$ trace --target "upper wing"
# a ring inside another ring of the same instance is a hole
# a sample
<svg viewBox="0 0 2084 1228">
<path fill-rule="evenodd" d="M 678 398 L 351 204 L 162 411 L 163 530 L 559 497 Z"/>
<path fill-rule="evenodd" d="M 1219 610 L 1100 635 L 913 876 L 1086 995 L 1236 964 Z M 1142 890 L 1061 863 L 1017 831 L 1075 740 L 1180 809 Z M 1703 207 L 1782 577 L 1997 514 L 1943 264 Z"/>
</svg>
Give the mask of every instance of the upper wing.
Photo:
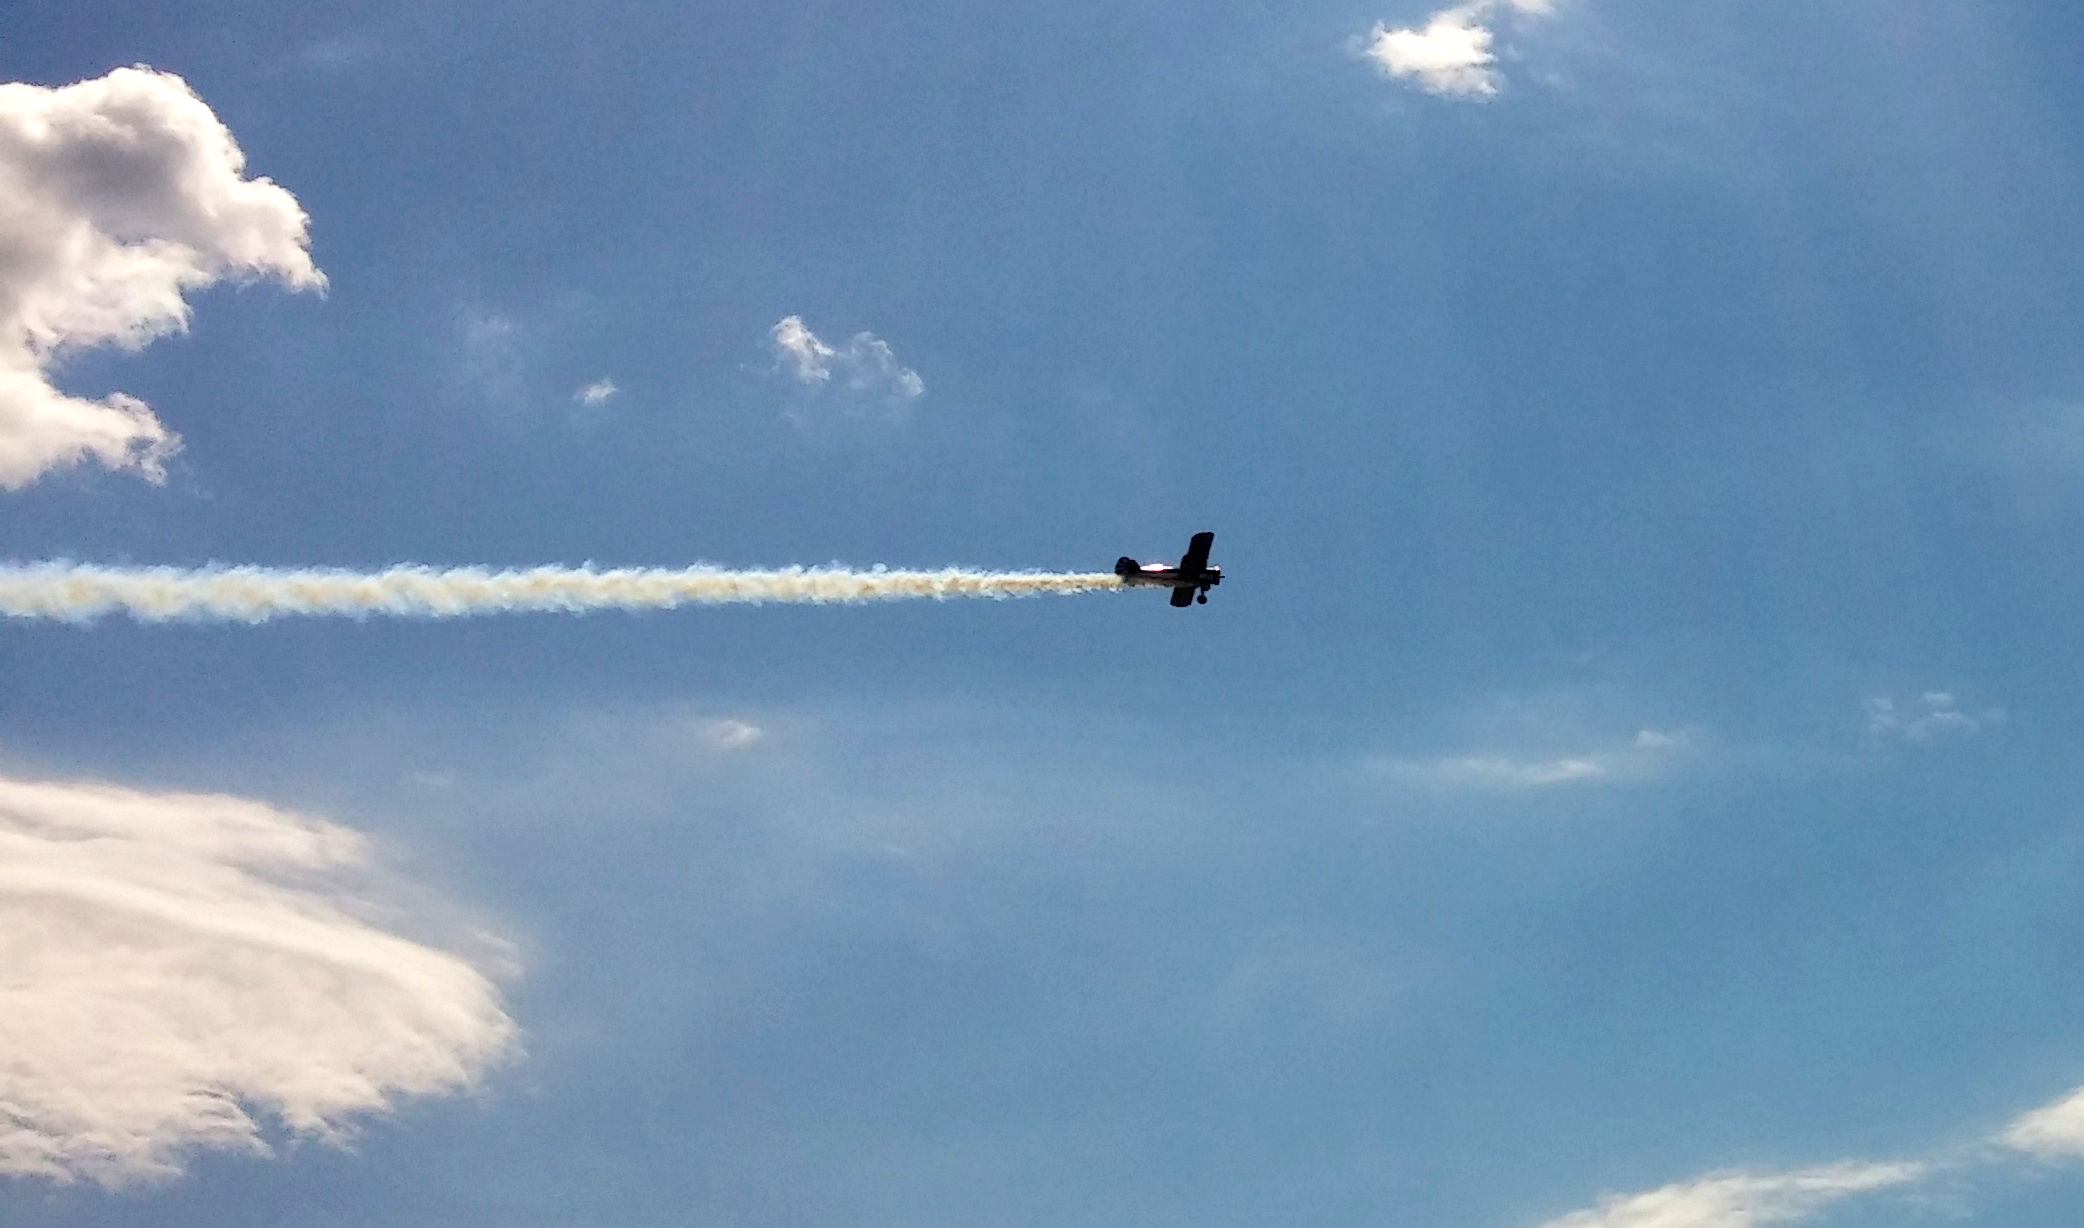
<svg viewBox="0 0 2084 1228">
<path fill-rule="evenodd" d="M 1173 607 L 1184 607 L 1192 604 L 1195 596 L 1195 590 L 1190 587 L 1175 587 L 1172 591 L 1170 602 Z"/>
<path fill-rule="evenodd" d="M 1188 550 L 1179 563 L 1182 573 L 1197 574 L 1206 568 L 1214 537 L 1213 532 L 1201 532 L 1193 535 Z"/>
</svg>

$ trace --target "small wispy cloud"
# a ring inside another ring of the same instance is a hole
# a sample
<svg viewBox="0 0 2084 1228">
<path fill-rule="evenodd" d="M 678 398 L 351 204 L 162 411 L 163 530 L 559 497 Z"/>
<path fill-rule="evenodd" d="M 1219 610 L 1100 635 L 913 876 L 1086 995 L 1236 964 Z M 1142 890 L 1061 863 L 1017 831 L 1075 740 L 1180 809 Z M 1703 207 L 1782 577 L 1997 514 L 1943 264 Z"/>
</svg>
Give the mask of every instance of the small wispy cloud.
<svg viewBox="0 0 2084 1228">
<path fill-rule="evenodd" d="M 343 1140 L 359 1116 L 386 1110 L 400 1097 L 462 1091 L 512 1048 L 516 1032 L 492 984 L 465 959 L 384 930 L 366 919 L 374 869 L 364 838 L 333 823 L 236 797 L 144 792 L 98 784 L 0 779 L 0 1175 L 120 1185 L 178 1175 L 188 1154 L 205 1149 L 266 1154 L 271 1124 L 300 1137 Z"/>
<path fill-rule="evenodd" d="M 1846 1162 L 1781 1172 L 1718 1171 L 1642 1193 L 1604 1196 L 1595 1206 L 1545 1222 L 1540 1228 L 1762 1228 L 1801 1221 L 1839 1201 L 1879 1191 L 1927 1183 L 1951 1173 L 1962 1190 L 1975 1188 L 1977 1175 L 2017 1181 L 2019 1170 L 2005 1159 L 2021 1155 L 2045 1162 L 2084 1161 L 2084 1088 L 2078 1088 L 2049 1104 L 2015 1117 L 1995 1134 L 1971 1143 L 1934 1148 L 1920 1157 L 1884 1163 Z"/>
<path fill-rule="evenodd" d="M 1607 1196 L 1596 1206 L 1549 1221 L 1540 1228 L 1754 1228 L 1793 1223 L 1848 1197 L 1911 1184 L 1925 1174 L 1924 1166 L 1914 1163 L 1842 1163 L 1782 1172 L 1716 1172 L 1642 1193 Z"/>
<path fill-rule="evenodd" d="M 1900 703 L 1892 697 L 1873 697 L 1865 701 L 1867 735 L 1873 740 L 1928 744 L 1945 738 L 1970 737 L 2003 722 L 2005 714 L 2001 709 L 1991 708 L 1970 711 L 1962 709 L 1953 693 L 1928 690 L 1915 699 Z"/>
<path fill-rule="evenodd" d="M 1406 80 L 1428 93 L 1447 98 L 1478 99 L 1496 96 L 1501 86 L 1494 47 L 1497 15 L 1538 16 L 1553 12 L 1553 0 L 1469 0 L 1432 14 L 1420 27 L 1393 27 L 1378 21 L 1357 49 L 1391 78 Z"/>
<path fill-rule="evenodd" d="M 776 368 L 810 393 L 839 396 L 856 404 L 869 403 L 902 406 L 920 397 L 926 389 L 922 378 L 917 372 L 899 362 L 891 346 L 870 332 L 858 332 L 842 346 L 833 346 L 817 336 L 799 316 L 791 315 L 774 324 L 769 335 Z"/>
<path fill-rule="evenodd" d="M 466 298 L 453 305 L 446 339 L 446 381 L 449 394 L 459 403 L 494 412 L 493 423 L 523 428 L 546 421 L 559 421 L 584 430 L 608 421 L 610 404 L 624 391 L 609 375 L 570 384 L 576 328 L 584 322 L 584 302 L 568 298 L 500 305 Z"/>
<path fill-rule="evenodd" d="M 1520 792 L 1575 785 L 1634 782 L 1646 779 L 1666 769 L 1675 757 L 1688 749 L 1692 738 L 1686 732 L 1643 729 L 1625 744 L 1560 755 L 1519 755 L 1493 752 L 1426 759 L 1388 758 L 1377 760 L 1375 766 L 1385 776 L 1404 785 L 1441 791 Z"/>
<path fill-rule="evenodd" d="M 368 62 L 380 53 L 381 47 L 374 38 L 362 33 L 347 33 L 319 38 L 305 45 L 294 57 L 296 62 L 309 67 L 330 72 L 342 71 Z"/>
<path fill-rule="evenodd" d="M 517 407 L 529 399 L 530 375 L 523 351 L 521 328 L 511 316 L 472 302 L 458 307 L 454 318 L 454 347 L 450 362 L 450 383 L 459 398 L 507 408 Z"/>
<path fill-rule="evenodd" d="M 744 749 L 761 741 L 765 736 L 765 730 L 756 724 L 735 718 L 713 718 L 700 721 L 697 726 L 697 735 L 705 744 L 715 749 L 728 751 Z"/>
</svg>

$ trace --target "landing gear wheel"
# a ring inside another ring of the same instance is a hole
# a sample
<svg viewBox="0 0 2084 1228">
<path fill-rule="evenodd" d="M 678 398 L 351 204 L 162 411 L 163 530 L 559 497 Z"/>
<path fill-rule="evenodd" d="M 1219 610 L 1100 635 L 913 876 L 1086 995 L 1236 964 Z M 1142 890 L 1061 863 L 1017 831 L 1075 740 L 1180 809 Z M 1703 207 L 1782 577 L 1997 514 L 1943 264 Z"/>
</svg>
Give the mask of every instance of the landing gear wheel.
<svg viewBox="0 0 2084 1228">
<path fill-rule="evenodd" d="M 1206 604 L 1208 601 L 1208 596 L 1205 592 L 1197 595 L 1196 600 L 1198 604 Z"/>
</svg>

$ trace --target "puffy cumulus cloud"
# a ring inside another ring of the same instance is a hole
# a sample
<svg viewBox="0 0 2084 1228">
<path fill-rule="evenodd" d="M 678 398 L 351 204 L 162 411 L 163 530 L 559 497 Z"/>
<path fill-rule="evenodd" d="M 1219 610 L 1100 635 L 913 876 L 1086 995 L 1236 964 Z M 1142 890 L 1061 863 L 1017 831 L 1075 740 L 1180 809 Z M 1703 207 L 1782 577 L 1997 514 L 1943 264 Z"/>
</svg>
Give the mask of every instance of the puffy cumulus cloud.
<svg viewBox="0 0 2084 1228">
<path fill-rule="evenodd" d="M 800 316 L 789 316 L 776 323 L 769 333 L 776 368 L 812 392 L 834 392 L 857 402 L 879 402 L 897 407 L 919 398 L 926 390 L 919 373 L 901 364 L 888 344 L 870 332 L 858 332 L 841 348 L 827 343 L 810 330 Z"/>
<path fill-rule="evenodd" d="M 1402 784 L 1445 791 L 1519 792 L 1578 784 L 1634 782 L 1649 778 L 1666 769 L 1674 757 L 1689 749 L 1690 739 L 1686 732 L 1643 729 L 1629 743 L 1570 755 L 1526 756 L 1491 753 L 1424 759 L 1389 758 L 1376 761 L 1375 766 L 1387 778 Z"/>
<path fill-rule="evenodd" d="M 1778 1173 L 1721 1172 L 1637 1194 L 1609 1196 L 1592 1209 L 1578 1211 L 1547 1222 L 1541 1228 L 1753 1228 L 1795 1222 L 1845 1197 L 1908 1184 L 1924 1175 L 1924 1166 L 1913 1163 L 1842 1163 Z"/>
<path fill-rule="evenodd" d="M 1496 94 L 1498 87 L 1493 71 L 1492 30 L 1478 22 L 1471 10 L 1456 8 L 1437 13 L 1421 28 L 1390 28 L 1378 23 L 1371 31 L 1365 53 L 1392 77 L 1413 79 L 1426 92 L 1452 97 L 1481 97 Z"/>
<path fill-rule="evenodd" d="M 776 323 L 769 331 L 777 362 L 791 369 L 800 382 L 814 384 L 830 382 L 832 361 L 837 352 L 817 337 L 799 316 L 791 315 Z"/>
<path fill-rule="evenodd" d="M 89 460 L 156 479 L 179 441 L 140 399 L 118 393 L 97 400 L 66 395 L 51 384 L 49 369 L 68 351 L 106 345 L 135 349 L 188 324 L 186 293 L 224 279 L 276 278 L 296 289 L 321 289 L 326 282 L 308 254 L 307 217 L 289 192 L 264 178 L 245 178 L 243 154 L 228 130 L 180 77 L 143 68 L 127 68 L 62 88 L 0 82 L 0 285 L 0 487 L 19 488 L 48 471 Z"/>
<path fill-rule="evenodd" d="M 1423 90 L 1438 96 L 1469 99 L 1490 97 L 1498 93 L 1501 84 L 1496 69 L 1494 20 L 1499 12 L 1529 16 L 1552 12 L 1552 0 L 1471 0 L 1434 13 L 1422 26 L 1394 28 L 1378 22 L 1360 45 L 1360 52 L 1389 76 L 1410 81 Z"/>
<path fill-rule="evenodd" d="M 336 825 L 234 797 L 151 793 L 93 784 L 36 782 L 0 777 L 0 1174 L 118 1185 L 177 1174 L 185 1155 L 202 1148 L 267 1153 L 266 1128 L 337 1141 L 360 1115 L 384 1110 L 399 1097 L 465 1090 L 515 1044 L 515 1030 L 493 985 L 464 958 L 388 932 L 358 913 L 371 885 L 369 851 L 360 835 Z"/>
</svg>

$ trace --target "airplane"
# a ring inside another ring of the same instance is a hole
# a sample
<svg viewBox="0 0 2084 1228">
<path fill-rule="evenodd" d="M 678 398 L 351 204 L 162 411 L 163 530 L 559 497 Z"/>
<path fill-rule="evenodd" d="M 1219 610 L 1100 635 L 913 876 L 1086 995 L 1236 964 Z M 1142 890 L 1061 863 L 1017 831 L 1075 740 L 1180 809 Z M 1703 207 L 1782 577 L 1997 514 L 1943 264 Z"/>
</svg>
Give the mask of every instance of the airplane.
<svg viewBox="0 0 2084 1228">
<path fill-rule="evenodd" d="M 1208 565 L 1208 560 L 1214 537 L 1212 531 L 1193 534 L 1188 549 L 1176 568 L 1160 564 L 1139 564 L 1137 560 L 1123 555 L 1116 564 L 1115 573 L 1126 586 L 1168 587 L 1172 589 L 1171 606 L 1185 607 L 1194 602 L 1207 603 L 1209 590 L 1222 582 L 1221 568 Z"/>
</svg>

